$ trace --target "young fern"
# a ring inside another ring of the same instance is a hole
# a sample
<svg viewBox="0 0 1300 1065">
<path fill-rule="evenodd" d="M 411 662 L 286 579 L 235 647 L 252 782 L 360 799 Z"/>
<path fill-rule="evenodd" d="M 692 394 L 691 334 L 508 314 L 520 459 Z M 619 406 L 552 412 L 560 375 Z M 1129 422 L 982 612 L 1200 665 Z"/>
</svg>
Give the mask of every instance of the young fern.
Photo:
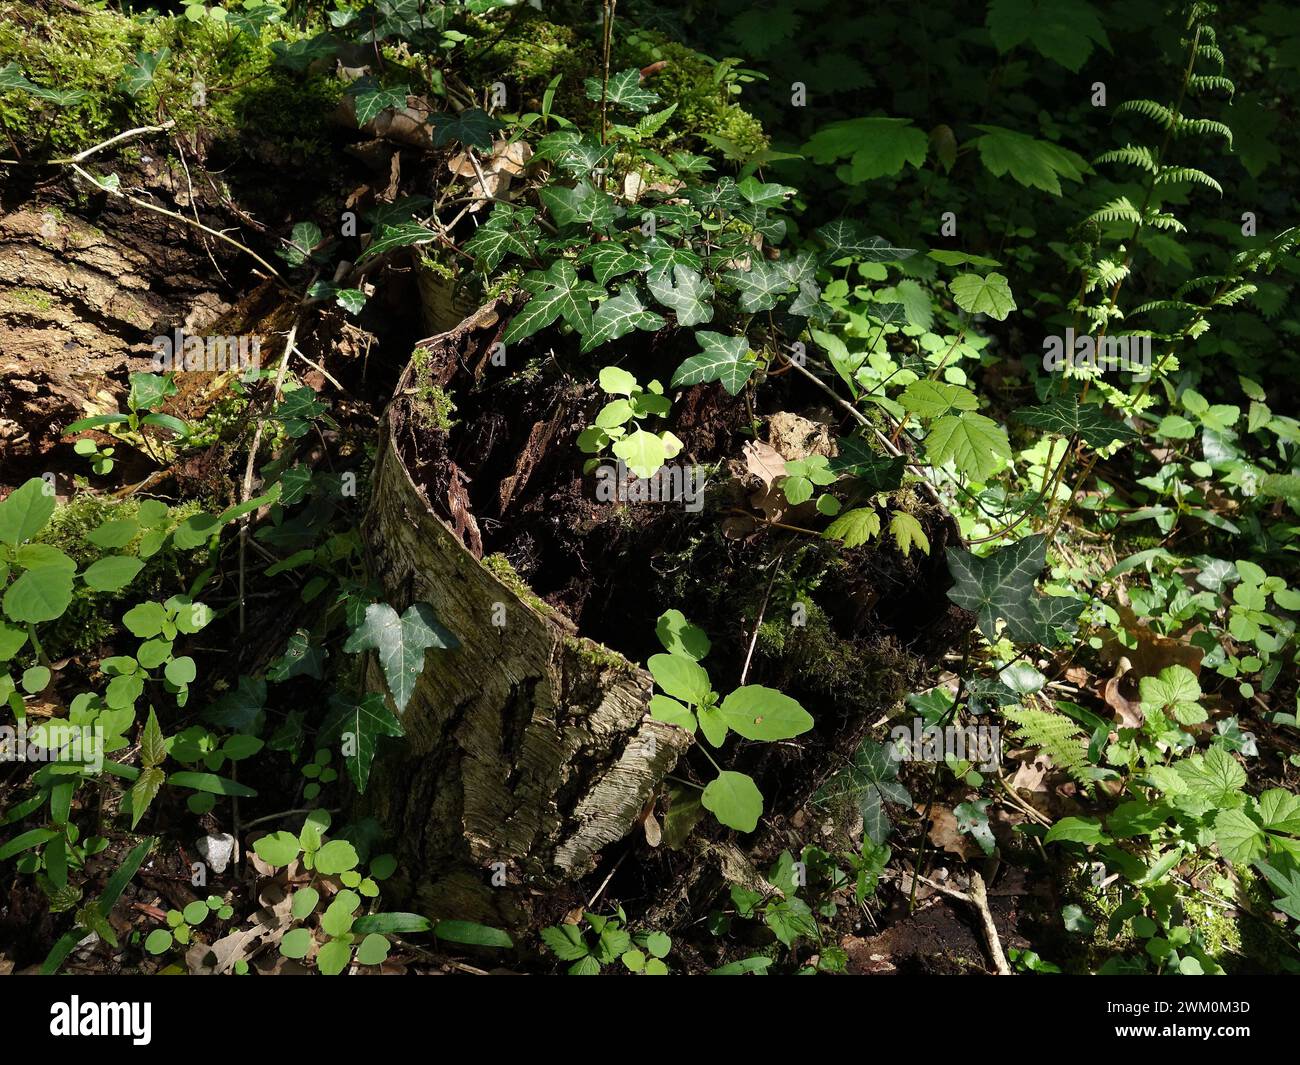
<svg viewBox="0 0 1300 1065">
<path fill-rule="evenodd" d="M 1089 784 L 1087 745 L 1081 740 L 1082 732 L 1073 721 L 1063 715 L 1039 709 L 1023 707 L 1008 707 L 1003 709 L 1003 715 L 1017 726 L 1014 738 L 1047 754 L 1057 768 L 1065 772 L 1080 784 Z"/>
</svg>

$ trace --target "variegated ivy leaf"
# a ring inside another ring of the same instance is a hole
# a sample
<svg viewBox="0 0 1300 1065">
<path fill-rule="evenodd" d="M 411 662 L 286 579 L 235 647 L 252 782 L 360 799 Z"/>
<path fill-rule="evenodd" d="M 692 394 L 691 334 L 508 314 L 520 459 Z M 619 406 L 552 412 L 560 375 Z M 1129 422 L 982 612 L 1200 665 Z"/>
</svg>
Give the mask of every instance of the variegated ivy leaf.
<svg viewBox="0 0 1300 1065">
<path fill-rule="evenodd" d="M 373 603 L 368 606 L 361 624 L 352 632 L 344 646 L 345 652 L 352 653 L 367 649 L 376 650 L 393 699 L 399 713 L 404 710 L 413 692 L 416 681 L 422 672 L 426 648 L 452 650 L 459 647 L 459 640 L 439 622 L 428 603 L 413 603 L 401 616 L 387 603 Z"/>
<path fill-rule="evenodd" d="M 562 227 L 585 224 L 597 229 L 604 229 L 612 225 L 615 217 L 614 202 L 612 198 L 583 179 L 573 188 L 552 185 L 541 188 L 540 197 L 557 225 Z"/>
<path fill-rule="evenodd" d="M 700 354 L 690 357 L 679 366 L 670 383 L 673 388 L 718 380 L 730 395 L 739 393 L 752 374 L 756 364 L 749 356 L 749 344 L 745 336 L 730 337 L 716 332 L 700 330 L 694 335 L 703 350 Z"/>
<path fill-rule="evenodd" d="M 780 206 L 797 191 L 795 188 L 778 184 L 761 182 L 751 175 L 737 184 L 737 190 L 749 203 L 759 207 L 768 208 Z"/>
<path fill-rule="evenodd" d="M 615 241 L 605 241 L 587 246 L 579 256 L 578 262 L 590 266 L 593 274 L 599 284 L 605 285 L 613 278 L 636 272 L 643 272 L 649 269 L 649 261 L 639 250 L 627 247 Z"/>
<path fill-rule="evenodd" d="M 1126 443 L 1136 438 L 1135 432 L 1126 425 L 1107 416 L 1100 405 L 1081 406 L 1075 396 L 1067 398 L 1057 398 L 1045 405 L 1018 410 L 1014 416 L 1032 426 L 1067 437 L 1076 436 L 1088 446 L 1095 449 L 1105 447 L 1117 441 Z"/>
<path fill-rule="evenodd" d="M 409 94 L 408 86 L 404 84 L 395 87 L 385 88 L 375 85 L 373 81 L 367 84 L 354 83 L 354 87 L 349 90 L 355 99 L 355 114 L 358 127 L 363 127 L 383 111 L 389 108 L 404 108 Z"/>
<path fill-rule="evenodd" d="M 595 170 L 604 168 L 614 153 L 614 145 L 601 145 L 594 138 L 581 134 L 575 130 L 562 130 L 543 137 L 538 143 L 534 158 L 552 161 L 564 172 L 575 177 L 585 177 Z"/>
<path fill-rule="evenodd" d="M 735 211 L 746 203 L 734 180 L 729 177 L 722 177 L 715 184 L 698 186 L 686 190 L 684 194 L 691 203 L 705 213 L 716 211 Z"/>
<path fill-rule="evenodd" d="M 155 52 L 139 51 L 136 56 L 135 63 L 126 69 L 118 84 L 118 88 L 132 96 L 136 96 L 153 83 L 156 69 L 171 54 L 168 48 L 164 47 Z"/>
<path fill-rule="evenodd" d="M 687 327 L 710 322 L 715 312 L 711 301 L 714 294 L 713 286 L 700 274 L 687 266 L 678 265 L 672 268 L 671 275 L 667 272 L 649 278 L 648 283 L 651 294 L 662 305 L 675 313 L 679 325 Z"/>
<path fill-rule="evenodd" d="M 583 82 L 588 98 L 598 102 L 603 99 L 611 104 L 636 113 L 644 113 L 661 100 L 658 94 L 643 86 L 639 69 L 634 67 L 609 75 L 607 84 L 602 84 L 601 78 L 596 77 L 588 78 Z"/>
<path fill-rule="evenodd" d="M 592 282 L 579 279 L 572 263 L 565 259 L 558 259 L 546 272 L 534 271 L 525 277 L 523 287 L 533 294 L 531 300 L 515 317 L 503 337 L 505 344 L 512 344 L 533 334 L 562 318 L 580 334 L 585 336 L 592 329 L 590 303 L 604 294 L 604 289 Z"/>
<path fill-rule="evenodd" d="M 746 313 L 754 313 L 774 308 L 781 298 L 793 287 L 777 266 L 762 259 L 755 259 L 748 271 L 730 270 L 723 276 L 735 289 L 738 295 L 741 310 Z"/>
<path fill-rule="evenodd" d="M 593 315 L 591 331 L 585 338 L 580 350 L 584 353 L 636 330 L 654 331 L 666 324 L 660 315 L 647 309 L 642 305 L 634 286 L 629 285 L 617 294 L 600 304 Z"/>
<path fill-rule="evenodd" d="M 1075 599 L 1042 596 L 1035 589 L 1036 582 L 1046 563 L 1046 540 L 1042 534 L 1036 534 L 999 549 L 982 558 L 962 549 L 948 548 L 946 554 L 955 585 L 946 593 L 955 604 L 975 613 L 980 631 L 991 641 L 998 639 L 997 622 L 1005 621 L 1007 636 L 1016 643 L 1054 646 L 1057 628 L 1072 630 L 1085 604 Z"/>
<path fill-rule="evenodd" d="M 331 699 L 331 711 L 317 738 L 318 744 L 339 744 L 354 753 L 345 754 L 344 760 L 350 775 L 359 792 L 365 793 L 379 736 L 403 737 L 404 733 L 401 723 L 393 714 L 380 694 L 371 692 L 358 702 L 335 692 Z M 349 745 L 342 745 L 344 733 L 351 733 L 354 741 Z"/>
<path fill-rule="evenodd" d="M 383 253 L 401 247 L 425 243 L 437 239 L 438 234 L 418 222 L 412 220 L 384 227 L 377 236 L 357 259 L 358 264 Z"/>
<path fill-rule="evenodd" d="M 650 263 L 648 278 L 651 282 L 662 278 L 677 267 L 683 266 L 696 271 L 702 270 L 703 263 L 699 255 L 688 246 L 674 246 L 660 240 L 653 240 L 645 245 L 644 249 Z"/>
<path fill-rule="evenodd" d="M 895 246 L 878 236 L 868 236 L 859 224 L 853 221 L 840 219 L 822 226 L 816 232 L 816 236 L 827 248 L 825 255 L 828 262 L 847 257 L 857 257 L 869 262 L 901 261 L 915 254 L 915 250 Z"/>
<path fill-rule="evenodd" d="M 525 259 L 533 254 L 534 243 L 539 233 L 532 221 L 535 211 L 531 208 L 516 208 L 506 204 L 497 204 L 493 209 L 491 217 L 464 245 L 464 249 L 476 257 L 487 271 L 493 271 L 509 253 Z"/>
<path fill-rule="evenodd" d="M 45 88 L 29 81 L 23 74 L 14 61 L 0 69 L 0 91 L 11 90 L 20 90 L 38 98 L 51 102 L 60 107 L 66 107 L 79 101 L 89 95 L 83 90 L 62 90 Z"/>
</svg>

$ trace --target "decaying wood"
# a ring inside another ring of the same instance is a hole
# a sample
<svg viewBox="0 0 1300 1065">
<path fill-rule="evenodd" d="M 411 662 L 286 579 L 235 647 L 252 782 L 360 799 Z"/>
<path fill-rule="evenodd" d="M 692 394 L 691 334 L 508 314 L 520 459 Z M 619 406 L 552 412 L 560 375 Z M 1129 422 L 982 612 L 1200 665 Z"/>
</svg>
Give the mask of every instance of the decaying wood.
<svg viewBox="0 0 1300 1065">
<path fill-rule="evenodd" d="M 402 719 L 407 739 L 382 750 L 365 804 L 393 832 L 410 893 L 425 913 L 515 924 L 526 917 L 528 892 L 589 873 L 601 849 L 628 834 L 662 778 L 691 740 L 684 731 L 648 718 L 651 677 L 620 656 L 576 634 L 564 618 L 485 567 L 434 511 L 407 469 L 393 436 L 414 430 L 406 420 L 401 386 L 388 414 L 376 470 L 372 505 L 363 527 L 374 567 L 390 603 L 400 611 L 414 601 L 426 601 L 462 644 L 454 652 L 432 652 Z M 469 347 L 493 342 L 495 330 L 475 330 L 472 319 L 425 344 Z M 377 665 L 370 666 L 369 682 L 374 690 L 385 690 Z"/>
</svg>

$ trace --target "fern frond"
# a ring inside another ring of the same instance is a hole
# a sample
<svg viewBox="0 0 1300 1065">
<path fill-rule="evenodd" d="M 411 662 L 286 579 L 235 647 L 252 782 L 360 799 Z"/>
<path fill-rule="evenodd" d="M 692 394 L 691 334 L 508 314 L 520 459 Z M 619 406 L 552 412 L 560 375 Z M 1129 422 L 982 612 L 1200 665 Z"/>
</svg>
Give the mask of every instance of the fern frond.
<svg viewBox="0 0 1300 1065">
<path fill-rule="evenodd" d="M 1089 221 L 1102 222 L 1130 222 L 1137 223 L 1141 221 L 1141 217 L 1138 211 L 1126 197 L 1120 197 L 1106 204 L 1089 216 Z"/>
<path fill-rule="evenodd" d="M 1163 212 L 1150 208 L 1143 223 L 1158 230 L 1169 230 L 1179 233 L 1186 232 L 1186 227 L 1172 214 L 1168 212 Z"/>
<path fill-rule="evenodd" d="M 1087 747 L 1082 738 L 1082 732 L 1072 720 L 1058 713 L 1023 707 L 1007 707 L 1002 711 L 1004 716 L 1017 726 L 1014 738 L 1027 745 L 1038 749 L 1049 756 L 1056 767 L 1064 771 L 1081 784 L 1089 784 Z"/>
<path fill-rule="evenodd" d="M 1175 299 L 1166 299 L 1147 302 L 1134 309 L 1131 314 L 1138 315 L 1154 311 L 1198 311 L 1202 310 L 1201 306 L 1188 302 Z"/>
<path fill-rule="evenodd" d="M 1094 161 L 1094 165 L 1105 163 L 1118 162 L 1136 166 L 1148 172 L 1154 172 L 1157 167 L 1153 151 L 1143 146 L 1129 144 L 1124 147 L 1106 152 L 1098 156 Z"/>
<path fill-rule="evenodd" d="M 1221 75 L 1192 75 L 1189 79 L 1189 90 L 1198 93 L 1207 90 L 1219 89 L 1227 92 L 1230 97 L 1235 94 L 1235 85 L 1230 79 Z"/>
<path fill-rule="evenodd" d="M 1193 119 L 1178 117 L 1175 126 L 1175 136 L 1203 136 L 1209 134 L 1216 134 L 1223 138 L 1230 148 L 1233 143 L 1233 137 L 1231 129 L 1224 123 L 1209 119 Z"/>
<path fill-rule="evenodd" d="M 1221 72 L 1224 69 L 1225 61 L 1223 54 L 1219 48 L 1211 44 L 1203 44 L 1198 46 L 1197 51 L 1198 56 L 1209 60 L 1215 65 L 1215 69 Z"/>
<path fill-rule="evenodd" d="M 1195 291 L 1212 289 L 1226 282 L 1227 278 L 1221 275 L 1202 275 L 1184 282 L 1175 292 L 1175 297 L 1181 297 L 1187 293 Z"/>
<path fill-rule="evenodd" d="M 1212 306 L 1232 306 L 1257 291 L 1255 284 L 1243 283 L 1215 297 L 1212 302 Z"/>
<path fill-rule="evenodd" d="M 1224 190 L 1221 185 L 1209 175 L 1198 169 L 1191 167 L 1168 167 L 1162 169 L 1155 178 L 1155 185 L 1167 184 L 1198 183 L 1211 188 L 1222 195 Z"/>
<path fill-rule="evenodd" d="M 1117 114 L 1129 111 L 1135 112 L 1156 122 L 1166 129 L 1172 128 L 1176 120 L 1175 114 L 1169 108 L 1149 99 L 1139 99 L 1122 102 L 1116 109 Z"/>
</svg>

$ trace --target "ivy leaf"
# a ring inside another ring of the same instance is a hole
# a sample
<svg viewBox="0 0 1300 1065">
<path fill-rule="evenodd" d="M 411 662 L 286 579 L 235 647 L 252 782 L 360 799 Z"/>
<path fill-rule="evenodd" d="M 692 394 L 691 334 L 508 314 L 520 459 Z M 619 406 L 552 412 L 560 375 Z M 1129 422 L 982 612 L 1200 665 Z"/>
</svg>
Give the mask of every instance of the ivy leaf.
<svg viewBox="0 0 1300 1065">
<path fill-rule="evenodd" d="M 797 192 L 796 188 L 773 183 L 763 183 L 751 175 L 740 181 L 736 186 L 737 190 L 750 204 L 767 209 L 780 206 L 791 196 Z"/>
<path fill-rule="evenodd" d="M 803 148 L 815 162 L 824 164 L 847 158 L 850 164 L 839 171 L 840 178 L 847 183 L 856 184 L 897 174 L 908 164 L 917 169 L 924 165 L 929 143 L 926 133 L 912 125 L 910 118 L 870 117 L 834 122 L 817 131 Z"/>
<path fill-rule="evenodd" d="M 987 481 L 1011 455 L 1010 444 L 1004 429 L 988 417 L 968 411 L 959 415 L 953 414 L 945 415 L 933 423 L 926 437 L 927 454 L 932 462 L 939 465 L 951 459 L 958 470 L 979 481 Z"/>
<path fill-rule="evenodd" d="M 290 636 L 283 654 L 268 666 L 266 675 L 269 680 L 281 682 L 295 676 L 304 675 L 319 679 L 323 676 L 323 665 L 327 654 L 322 647 L 313 644 L 309 631 L 304 628 L 299 628 Z"/>
<path fill-rule="evenodd" d="M 399 714 L 405 709 L 423 668 L 426 649 L 452 650 L 460 646 L 458 639 L 439 623 L 428 603 L 413 603 L 400 617 L 392 607 L 384 603 L 373 603 L 368 606 L 362 623 L 349 637 L 344 646 L 345 652 L 354 653 L 366 649 L 375 649 Z"/>
<path fill-rule="evenodd" d="M 747 685 L 736 689 L 725 698 L 718 710 L 730 729 L 746 739 L 762 741 L 774 741 L 792 738 L 810 730 L 814 723 L 810 714 L 794 699 L 774 689 L 761 685 Z"/>
<path fill-rule="evenodd" d="M 907 788 L 897 781 L 898 763 L 887 746 L 867 739 L 857 751 L 851 764 L 843 771 L 835 776 L 816 796 L 819 803 L 831 802 L 840 797 L 849 797 L 856 802 L 863 816 L 865 834 L 877 845 L 883 844 L 892 826 L 884 803 L 889 802 L 910 807 L 912 800 Z"/>
<path fill-rule="evenodd" d="M 604 168 L 614 153 L 614 145 L 601 145 L 591 137 L 583 135 L 574 130 L 562 130 L 543 137 L 538 143 L 534 158 L 553 161 L 563 172 L 576 177 L 585 177 L 593 171 Z"/>
<path fill-rule="evenodd" d="M 870 507 L 851 509 L 838 517 L 824 530 L 823 537 L 841 540 L 846 548 L 854 548 L 860 546 L 879 534 L 881 527 L 881 520 L 877 511 Z"/>
<path fill-rule="evenodd" d="M 745 774 L 732 771 L 723 771 L 705 787 L 701 796 L 701 804 L 713 813 L 720 823 L 741 832 L 750 832 L 755 829 L 763 811 L 763 797 L 752 778 Z"/>
<path fill-rule="evenodd" d="M 1036 580 L 1046 564 L 1046 541 L 1041 533 L 1021 539 L 982 558 L 962 549 L 949 548 L 946 552 L 950 570 L 956 583 L 948 592 L 948 598 L 959 606 L 976 613 L 979 629 L 991 642 L 997 639 L 997 621 L 1004 620 L 1008 637 L 1017 643 L 1050 646 L 1055 644 L 1054 628 L 1072 628 L 1085 603 L 1075 600 L 1040 596 L 1035 589 Z"/>
<path fill-rule="evenodd" d="M 312 257 L 315 250 L 323 241 L 323 233 L 314 222 L 300 222 L 293 226 L 290 237 L 286 242 L 286 247 L 277 249 L 277 254 L 292 267 L 298 267 L 309 261 Z M 133 409 L 149 409 L 156 405 L 157 400 L 143 404 L 132 397 Z M 134 376 L 157 376 L 155 375 L 133 375 L 133 395 L 135 391 Z"/>
<path fill-rule="evenodd" d="M 1108 417 L 1098 404 L 1080 405 L 1076 396 L 1067 398 L 1058 398 L 1043 406 L 1027 408 L 1016 412 L 1015 417 L 1031 426 L 1066 437 L 1076 436 L 1088 446 L 1095 449 L 1105 447 L 1117 441 L 1126 443 L 1136 438 L 1136 433 L 1126 425 Z"/>
<path fill-rule="evenodd" d="M 555 185 L 544 186 L 539 193 L 557 226 L 564 227 L 586 224 L 596 229 L 605 229 L 612 225 L 615 217 L 614 202 L 611 197 L 584 179 L 572 188 Z"/>
<path fill-rule="evenodd" d="M 868 262 L 902 261 L 916 253 L 914 249 L 898 247 L 878 236 L 868 236 L 858 222 L 841 219 L 822 225 L 816 232 L 817 239 L 827 247 L 823 256 L 826 261 L 831 262 L 848 257 L 859 258 Z"/>
<path fill-rule="evenodd" d="M 600 304 L 592 317 L 591 331 L 584 339 L 580 350 L 584 353 L 636 330 L 656 331 L 666 323 L 659 314 L 644 308 L 633 285 L 629 285 L 618 294 Z"/>
<path fill-rule="evenodd" d="M 643 272 L 649 269 L 649 263 L 646 257 L 636 249 L 631 249 L 615 241 L 603 241 L 587 246 L 578 257 L 579 263 L 590 266 L 597 283 L 604 286 L 613 278 L 636 272 Z"/>
<path fill-rule="evenodd" d="M 365 794 L 379 736 L 403 737 L 405 731 L 380 694 L 372 692 L 364 696 L 359 702 L 337 693 L 333 698 L 331 713 L 323 725 L 317 740 L 318 744 L 340 744 L 345 751 L 344 760 L 350 776 L 360 793 Z M 350 742 L 344 742 L 345 734 L 350 734 Z"/>
<path fill-rule="evenodd" d="M 118 84 L 118 88 L 132 96 L 138 96 L 142 91 L 153 83 L 157 66 L 168 58 L 170 52 L 168 48 L 164 47 L 154 52 L 139 51 L 136 56 L 135 63 L 126 69 Z"/>
<path fill-rule="evenodd" d="M 678 264 L 649 278 L 648 283 L 651 294 L 663 306 L 675 313 L 679 325 L 687 327 L 710 322 L 715 312 L 711 302 L 715 289 L 701 274 L 685 265 Z"/>
<path fill-rule="evenodd" d="M 917 547 L 928 556 L 930 552 L 929 542 L 919 522 L 913 515 L 901 510 L 894 513 L 890 523 L 890 530 L 901 553 L 907 558 L 913 545 Z"/>
<path fill-rule="evenodd" d="M 358 265 L 368 259 L 400 247 L 415 245 L 435 240 L 439 236 L 436 232 L 413 220 L 409 220 L 393 225 L 384 226 L 377 237 L 373 239 L 357 260 Z"/>
<path fill-rule="evenodd" d="M 986 855 L 992 856 L 996 845 L 990 825 L 987 810 L 990 799 L 982 799 L 960 804 L 953 809 L 957 829 L 960 833 L 972 835 Z"/>
<path fill-rule="evenodd" d="M 391 108 L 405 108 L 410 88 L 404 84 L 394 87 L 384 88 L 371 83 L 357 86 L 351 94 L 355 97 L 355 112 L 357 127 L 363 127 L 385 110 Z"/>
<path fill-rule="evenodd" d="M 949 287 L 955 301 L 960 308 L 972 314 L 983 313 L 1001 322 L 1016 306 L 1006 277 L 995 272 L 982 277 L 973 273 L 960 274 L 950 282 Z"/>
<path fill-rule="evenodd" d="M 695 338 L 702 348 L 701 354 L 689 357 L 676 369 L 669 386 L 675 388 L 712 381 L 720 381 L 729 394 L 735 395 L 739 393 L 752 374 L 756 364 L 747 357 L 750 349 L 747 338 L 743 336 L 731 337 L 711 331 L 702 330 L 694 332 Z"/>
<path fill-rule="evenodd" d="M 457 112 L 443 112 L 432 114 L 431 119 L 434 127 L 433 142 L 437 148 L 455 141 L 467 147 L 489 150 L 493 145 L 493 135 L 503 127 L 501 122 L 476 106 Z"/>
<path fill-rule="evenodd" d="M 35 84 L 28 80 L 13 61 L 0 69 L 0 91 L 9 90 L 19 90 L 41 99 L 51 102 L 60 107 L 65 107 L 77 103 L 89 94 L 83 90 L 65 90 L 49 89 Z"/>
<path fill-rule="evenodd" d="M 604 289 L 594 283 L 580 280 L 571 261 L 559 258 L 545 273 L 533 271 L 524 279 L 524 286 L 533 294 L 529 302 L 512 321 L 503 338 L 505 343 L 512 344 L 529 336 L 563 318 L 582 336 L 591 331 L 590 303 L 604 294 Z"/>
<path fill-rule="evenodd" d="M 604 98 L 611 104 L 636 113 L 644 113 L 660 101 L 659 95 L 641 85 L 641 74 L 638 68 L 629 68 L 610 75 L 606 88 L 600 78 L 592 77 L 585 80 L 584 85 L 588 98 L 597 102 Z"/>
<path fill-rule="evenodd" d="M 762 259 L 755 259 L 748 271 L 730 270 L 723 276 L 737 292 L 741 310 L 747 313 L 754 313 L 775 307 L 780 298 L 793 287 L 780 268 Z"/>
</svg>

